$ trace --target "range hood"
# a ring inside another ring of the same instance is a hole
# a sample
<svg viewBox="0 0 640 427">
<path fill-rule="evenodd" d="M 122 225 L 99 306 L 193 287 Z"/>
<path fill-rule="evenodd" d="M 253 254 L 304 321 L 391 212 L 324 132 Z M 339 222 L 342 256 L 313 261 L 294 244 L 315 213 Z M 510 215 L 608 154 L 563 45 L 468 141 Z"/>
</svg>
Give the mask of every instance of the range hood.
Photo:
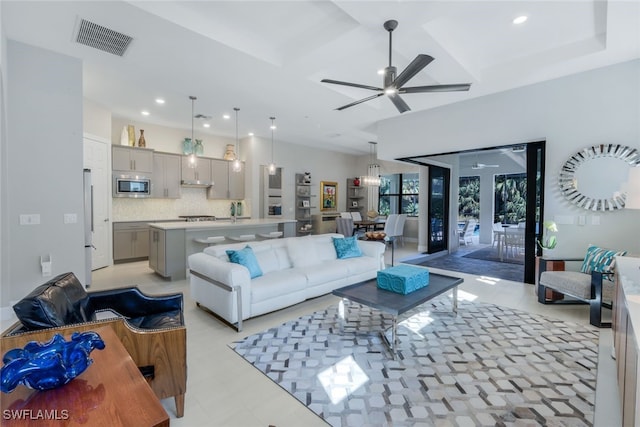
<svg viewBox="0 0 640 427">
<path fill-rule="evenodd" d="M 207 188 L 212 186 L 215 184 L 211 181 L 187 180 L 182 180 L 181 182 L 181 186 L 184 187 L 192 187 Z"/>
</svg>

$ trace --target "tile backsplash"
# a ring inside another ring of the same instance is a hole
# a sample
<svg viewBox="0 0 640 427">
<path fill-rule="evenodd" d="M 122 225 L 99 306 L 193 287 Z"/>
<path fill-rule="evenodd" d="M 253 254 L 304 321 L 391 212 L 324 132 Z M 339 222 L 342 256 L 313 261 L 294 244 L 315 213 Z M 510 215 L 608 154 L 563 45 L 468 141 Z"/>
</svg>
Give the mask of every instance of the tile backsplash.
<svg viewBox="0 0 640 427">
<path fill-rule="evenodd" d="M 170 219 L 176 219 L 182 215 L 213 215 L 219 218 L 226 218 L 230 216 L 230 210 L 231 200 L 210 200 L 206 198 L 206 188 L 182 187 L 180 199 L 161 199 L 149 198 L 145 199 L 125 198 L 113 198 L 112 209 L 114 222 L 123 221 L 146 221 Z M 250 216 L 251 206 L 248 202 L 243 200 L 243 216 Z"/>
</svg>

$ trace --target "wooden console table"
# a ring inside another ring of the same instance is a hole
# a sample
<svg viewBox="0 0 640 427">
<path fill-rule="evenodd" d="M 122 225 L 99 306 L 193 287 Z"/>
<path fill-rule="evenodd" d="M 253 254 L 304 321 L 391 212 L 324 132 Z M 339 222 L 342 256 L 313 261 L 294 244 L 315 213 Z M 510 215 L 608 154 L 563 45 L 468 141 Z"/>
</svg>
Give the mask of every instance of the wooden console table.
<svg viewBox="0 0 640 427">
<path fill-rule="evenodd" d="M 640 273 L 640 258 L 624 257 L 616 257 L 616 271 L 615 275 L 616 287 L 612 321 L 619 393 L 622 409 L 622 427 L 629 427 L 640 426 Z"/>
<path fill-rule="evenodd" d="M 44 391 L 33 390 L 21 385 L 11 393 L 2 395 L 1 408 L 2 426 L 81 426 L 159 426 L 170 426 L 169 417 L 158 399 L 140 373 L 137 367 L 113 331 L 110 327 L 103 327 L 95 330 L 105 342 L 105 349 L 92 351 L 91 356 L 93 363 L 78 377 L 60 388 Z M 3 349 L 4 353 L 11 349 Z"/>
</svg>

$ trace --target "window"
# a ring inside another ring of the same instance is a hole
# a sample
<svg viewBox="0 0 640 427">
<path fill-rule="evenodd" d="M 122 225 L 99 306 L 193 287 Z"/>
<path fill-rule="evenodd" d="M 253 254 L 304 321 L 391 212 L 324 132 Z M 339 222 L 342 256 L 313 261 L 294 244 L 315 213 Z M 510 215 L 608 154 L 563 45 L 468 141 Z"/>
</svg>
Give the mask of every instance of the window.
<svg viewBox="0 0 640 427">
<path fill-rule="evenodd" d="M 458 212 L 458 219 L 463 220 L 469 218 L 474 218 L 479 221 L 480 205 L 480 177 L 478 176 L 459 177 Z"/>
<path fill-rule="evenodd" d="M 525 221 L 526 217 L 526 173 L 518 174 L 496 175 L 494 183 L 494 222 L 498 222 L 514 224 Z"/>
<path fill-rule="evenodd" d="M 397 213 L 407 214 L 409 216 L 418 217 L 419 173 L 408 173 L 406 174 L 401 174 L 385 175 L 381 176 L 381 184 L 379 188 L 379 206 L 378 210 L 381 215 L 387 215 Z"/>
</svg>

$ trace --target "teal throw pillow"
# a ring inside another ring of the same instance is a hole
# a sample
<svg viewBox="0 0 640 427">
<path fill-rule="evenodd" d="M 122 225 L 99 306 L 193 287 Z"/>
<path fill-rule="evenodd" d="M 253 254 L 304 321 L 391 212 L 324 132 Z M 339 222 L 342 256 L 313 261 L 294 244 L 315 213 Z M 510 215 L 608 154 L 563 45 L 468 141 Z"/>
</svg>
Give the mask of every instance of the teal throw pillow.
<svg viewBox="0 0 640 427">
<path fill-rule="evenodd" d="M 357 236 L 352 236 L 350 237 L 342 238 L 338 238 L 332 237 L 338 260 L 348 258 L 359 257 L 363 255 L 358 245 Z"/>
<path fill-rule="evenodd" d="M 252 279 L 264 275 L 260 267 L 256 257 L 251 247 L 247 246 L 241 250 L 225 250 L 231 262 L 242 265 L 248 269 Z"/>
<path fill-rule="evenodd" d="M 612 273 L 615 265 L 615 256 L 622 256 L 626 255 L 627 251 L 618 251 L 606 249 L 591 245 L 588 249 L 582 265 L 581 272 L 589 274 L 593 271 L 605 273 Z M 612 280 L 609 276 L 608 279 Z"/>
</svg>

